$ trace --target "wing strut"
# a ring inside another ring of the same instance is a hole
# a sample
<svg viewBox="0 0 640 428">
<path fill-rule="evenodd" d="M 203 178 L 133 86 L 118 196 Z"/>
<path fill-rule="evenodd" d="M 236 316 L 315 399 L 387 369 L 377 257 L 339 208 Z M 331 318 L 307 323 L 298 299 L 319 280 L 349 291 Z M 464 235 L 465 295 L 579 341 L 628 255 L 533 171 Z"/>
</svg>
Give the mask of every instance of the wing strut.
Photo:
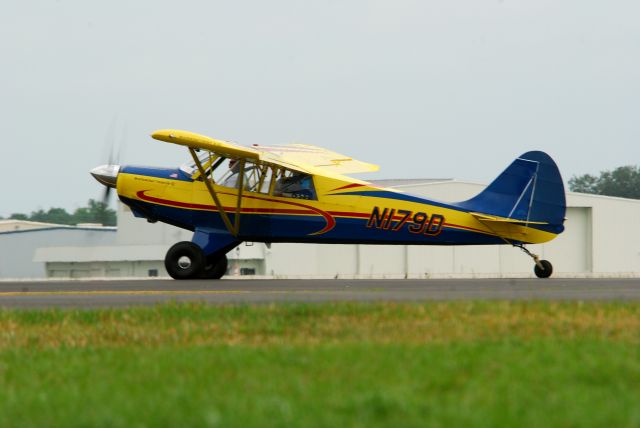
<svg viewBox="0 0 640 428">
<path fill-rule="evenodd" d="M 238 186 L 238 192 L 236 208 L 234 230 L 234 236 L 238 235 L 240 227 L 240 215 L 241 207 L 242 195 L 244 188 L 244 179 L 245 167 L 246 159 L 240 159 L 239 177 Z"/>
<path fill-rule="evenodd" d="M 241 201 L 244 184 L 245 159 L 240 159 L 239 185 L 234 224 L 230 220 L 229 216 L 222 205 L 213 186 L 213 178 L 206 177 L 204 168 L 195 151 L 192 147 L 188 147 L 190 153 L 209 192 L 228 231 L 235 237 L 238 235 L 240 226 L 240 217 Z"/>
</svg>

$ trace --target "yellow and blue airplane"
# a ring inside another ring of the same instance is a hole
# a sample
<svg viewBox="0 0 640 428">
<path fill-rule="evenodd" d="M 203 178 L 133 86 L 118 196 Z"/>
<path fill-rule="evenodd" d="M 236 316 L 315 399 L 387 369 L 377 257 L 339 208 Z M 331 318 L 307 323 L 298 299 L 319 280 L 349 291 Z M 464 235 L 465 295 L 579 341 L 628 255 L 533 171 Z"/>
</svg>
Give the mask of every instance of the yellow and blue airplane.
<svg viewBox="0 0 640 428">
<path fill-rule="evenodd" d="M 534 273 L 541 278 L 549 278 L 553 269 L 551 263 L 530 252 L 525 245 L 550 241 L 563 231 L 566 207 L 563 181 L 555 162 L 544 152 L 530 151 L 517 158 L 483 191 L 471 199 L 456 203 L 445 203 L 418 197 L 349 177 L 344 174 L 376 171 L 379 167 L 318 147 L 299 144 L 267 147 L 259 145 L 246 147 L 181 130 L 159 130 L 152 134 L 153 139 L 187 146 L 193 161 L 178 168 L 163 168 L 105 165 L 92 169 L 91 174 L 102 184 L 116 189 L 120 199 L 131 208 L 135 216 L 145 218 L 151 222 L 159 221 L 195 232 L 191 241 L 178 242 L 168 250 L 164 261 L 167 271 L 174 279 L 221 278 L 227 271 L 227 253 L 243 241 L 271 243 L 285 242 L 296 243 L 444 245 L 511 245 L 521 249 L 534 259 Z"/>
</svg>

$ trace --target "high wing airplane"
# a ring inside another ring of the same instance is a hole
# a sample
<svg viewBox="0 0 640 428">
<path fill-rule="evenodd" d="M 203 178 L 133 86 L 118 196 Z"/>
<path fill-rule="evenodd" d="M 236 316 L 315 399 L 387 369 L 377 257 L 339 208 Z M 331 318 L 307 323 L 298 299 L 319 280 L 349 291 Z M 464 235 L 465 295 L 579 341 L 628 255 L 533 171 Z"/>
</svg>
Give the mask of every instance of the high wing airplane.
<svg viewBox="0 0 640 428">
<path fill-rule="evenodd" d="M 513 245 L 533 258 L 535 275 L 545 279 L 553 273 L 552 264 L 529 251 L 525 245 L 548 242 L 563 232 L 566 207 L 563 181 L 555 162 L 544 152 L 530 151 L 517 158 L 483 191 L 471 199 L 455 203 L 446 203 L 418 197 L 349 177 L 344 174 L 377 171 L 378 167 L 319 147 L 297 144 L 270 147 L 258 145 L 247 147 L 181 130 L 158 130 L 151 135 L 154 139 L 188 147 L 193 161 L 178 168 L 163 168 L 105 165 L 92 169 L 91 174 L 102 184 L 116 189 L 120 199 L 131 208 L 134 215 L 155 222 L 159 221 L 193 231 L 192 241 L 178 242 L 169 249 L 165 258 L 165 267 L 173 279 L 221 278 L 227 271 L 227 253 L 244 241 L 270 243 L 286 242 L 299 243 L 435 245 Z"/>
</svg>

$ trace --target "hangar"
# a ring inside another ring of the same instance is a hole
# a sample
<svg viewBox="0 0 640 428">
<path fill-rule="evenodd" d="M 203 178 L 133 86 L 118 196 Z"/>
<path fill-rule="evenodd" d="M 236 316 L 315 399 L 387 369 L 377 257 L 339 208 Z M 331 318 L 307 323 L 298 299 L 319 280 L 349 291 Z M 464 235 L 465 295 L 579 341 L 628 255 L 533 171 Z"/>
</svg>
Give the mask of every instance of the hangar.
<svg viewBox="0 0 640 428">
<path fill-rule="evenodd" d="M 75 247 L 80 254 L 84 249 L 99 246 L 110 246 L 115 242 L 116 228 L 92 224 L 82 224 L 75 226 L 71 226 L 19 220 L 1 220 L 0 225 L 0 278 L 23 279 L 41 278 L 51 276 L 51 272 L 46 269 L 46 260 L 38 260 L 34 255 L 39 251 L 47 251 L 48 247 L 65 245 Z M 66 277 L 77 274 L 73 269 L 65 273 Z"/>
<path fill-rule="evenodd" d="M 274 244 L 269 247 L 260 243 L 244 243 L 229 253 L 229 276 L 252 275 L 283 278 L 432 278 L 533 277 L 531 259 L 515 248 L 508 246 L 459 246 L 455 247 L 292 244 Z M 635 200 L 568 192 L 566 231 L 556 239 L 546 244 L 529 246 L 530 250 L 551 261 L 554 266 L 554 276 L 561 277 L 611 276 L 616 277 L 640 277 L 640 200 Z M 46 276 L 73 276 L 73 271 L 89 276 L 119 276 L 134 277 L 167 276 L 163 262 L 165 252 L 175 242 L 191 239 L 191 233 L 165 224 L 151 224 L 133 217 L 126 206 L 119 204 L 118 215 L 118 232 L 113 244 L 93 249 L 71 246 L 41 249 L 36 252 L 35 260 L 46 264 Z M 449 179 L 408 179 L 404 180 L 377 180 L 375 184 L 391 187 L 409 193 L 444 201 L 455 201 L 468 199 L 487 187 L 481 184 Z"/>
</svg>

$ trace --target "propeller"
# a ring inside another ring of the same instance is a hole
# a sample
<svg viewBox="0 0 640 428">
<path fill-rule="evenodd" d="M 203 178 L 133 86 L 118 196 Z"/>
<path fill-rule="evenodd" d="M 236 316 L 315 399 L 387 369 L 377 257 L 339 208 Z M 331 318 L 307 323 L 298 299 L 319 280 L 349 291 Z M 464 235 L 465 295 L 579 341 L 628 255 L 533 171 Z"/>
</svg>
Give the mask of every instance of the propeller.
<svg viewBox="0 0 640 428">
<path fill-rule="evenodd" d="M 119 170 L 122 149 L 123 149 L 127 131 L 126 122 L 123 127 L 119 142 L 116 140 L 116 118 L 114 118 L 108 130 L 106 137 L 105 145 L 108 151 L 108 161 L 106 165 L 112 167 L 118 167 L 116 168 L 107 168 L 106 171 L 117 177 Z M 105 189 L 104 189 L 101 201 L 106 208 L 109 205 L 113 189 L 116 183 L 114 179 L 113 183 L 105 184 Z"/>
<path fill-rule="evenodd" d="M 106 211 L 109 205 L 112 193 L 112 189 L 116 187 L 118 174 L 120 169 L 119 163 L 127 132 L 126 122 L 124 126 L 118 143 L 116 137 L 116 118 L 115 116 L 106 132 L 104 146 L 108 161 L 106 164 L 93 168 L 90 172 L 93 177 L 99 182 L 105 186 L 100 199 L 101 207 L 100 222 L 104 224 L 106 219 Z"/>
</svg>

